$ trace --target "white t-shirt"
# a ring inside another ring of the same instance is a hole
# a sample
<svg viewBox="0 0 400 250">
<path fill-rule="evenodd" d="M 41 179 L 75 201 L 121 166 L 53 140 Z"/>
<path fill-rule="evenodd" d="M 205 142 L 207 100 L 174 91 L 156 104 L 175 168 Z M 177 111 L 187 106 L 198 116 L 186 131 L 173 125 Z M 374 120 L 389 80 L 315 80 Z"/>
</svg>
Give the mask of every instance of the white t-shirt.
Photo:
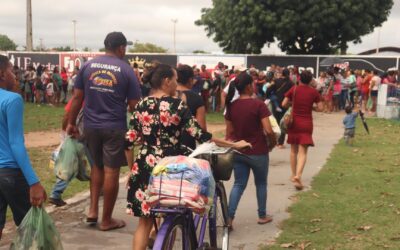
<svg viewBox="0 0 400 250">
<path fill-rule="evenodd" d="M 225 87 L 223 90 L 224 93 L 227 94 L 228 94 L 229 90 L 229 87 L 231 83 L 236 79 L 234 78 L 233 77 Z M 240 95 L 239 94 L 239 93 L 235 87 L 235 93 L 233 99 L 230 101 L 232 102 L 238 99 Z"/>
<path fill-rule="evenodd" d="M 374 75 L 371 80 L 371 84 L 373 81 L 374 85 L 372 88 L 372 90 L 376 91 L 378 90 L 380 85 L 381 85 L 381 78 L 379 76 L 375 75 Z"/>
<path fill-rule="evenodd" d="M 49 96 L 53 96 L 54 92 L 53 84 L 54 83 L 50 82 L 46 85 L 46 94 Z"/>
<path fill-rule="evenodd" d="M 229 91 L 229 87 L 231 83 L 235 80 L 235 77 L 231 79 L 228 84 L 224 87 L 223 92 L 227 95 Z M 240 97 L 240 95 L 236 88 L 235 89 L 235 93 L 231 101 L 231 103 L 236 100 Z M 226 112 L 226 106 L 223 113 L 225 116 Z"/>
</svg>

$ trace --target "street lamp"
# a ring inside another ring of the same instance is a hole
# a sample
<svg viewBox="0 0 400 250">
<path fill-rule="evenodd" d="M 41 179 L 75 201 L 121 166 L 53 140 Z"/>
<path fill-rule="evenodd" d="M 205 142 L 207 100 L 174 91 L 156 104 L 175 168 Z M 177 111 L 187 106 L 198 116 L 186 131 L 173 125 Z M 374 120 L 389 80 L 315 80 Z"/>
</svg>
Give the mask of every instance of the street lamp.
<svg viewBox="0 0 400 250">
<path fill-rule="evenodd" d="M 178 21 L 178 19 L 171 19 L 171 20 L 173 23 L 173 37 L 174 49 L 174 53 L 176 53 L 176 24 Z"/>
<path fill-rule="evenodd" d="M 74 37 L 73 46 L 73 51 L 76 51 L 76 25 L 77 21 L 76 20 L 72 20 L 74 28 L 74 35 L 73 33 Z"/>
</svg>

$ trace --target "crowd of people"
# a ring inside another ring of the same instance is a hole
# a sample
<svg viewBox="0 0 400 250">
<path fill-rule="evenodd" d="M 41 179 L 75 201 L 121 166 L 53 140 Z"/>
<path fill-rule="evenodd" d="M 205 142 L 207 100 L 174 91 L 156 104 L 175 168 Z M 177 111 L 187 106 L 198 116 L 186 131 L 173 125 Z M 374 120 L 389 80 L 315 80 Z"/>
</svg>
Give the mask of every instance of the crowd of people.
<svg viewBox="0 0 400 250">
<path fill-rule="evenodd" d="M 52 69 L 49 68 L 40 64 L 36 69 L 33 65 L 28 66 L 27 69 L 20 68 L 16 65 L 13 66 L 13 72 L 16 77 L 17 86 L 15 87 L 21 95 L 24 101 L 34 103 L 38 105 L 46 104 L 51 106 L 65 104 L 70 96 L 73 86 L 74 80 L 79 69 L 77 66 L 72 74 L 68 74 L 65 68 L 63 66 L 61 69 L 57 66 Z"/>
<path fill-rule="evenodd" d="M 233 157 L 234 183 L 229 198 L 228 213 L 231 230 L 237 208 L 252 170 L 255 179 L 258 214 L 257 224 L 270 223 L 273 218 L 267 211 L 267 201 L 269 153 L 276 146 L 284 148 L 286 133 L 290 146 L 291 180 L 296 189 L 303 190 L 302 175 L 306 163 L 308 147 L 314 146 L 312 111 L 317 111 L 329 113 L 358 106 L 372 113 L 376 111 L 376 99 L 380 84 L 387 84 L 394 88 L 398 80 L 396 72 L 389 72 L 381 77 L 377 72 L 342 70 L 334 65 L 316 79 L 310 71 L 304 70 L 300 73 L 297 67 L 287 68 L 272 65 L 265 71 L 241 65 L 230 68 L 221 62 L 210 71 L 204 64 L 199 67 L 179 64 L 176 68 L 157 62 L 140 72 L 136 64 L 132 67 L 123 60 L 128 42 L 122 32 L 113 32 L 108 34 L 104 41 L 106 53 L 87 62 L 80 70 L 76 68 L 72 76 L 68 77 L 64 69 L 54 68 L 51 74 L 46 67 L 30 68 L 25 72 L 11 65 L 7 57 L 0 56 L 0 100 L 2 111 L 0 118 L 0 151 L 5 157 L 0 158 L 0 200 L 4 205 L 0 206 L 0 236 L 4 224 L 7 205 L 11 207 L 16 225 L 20 223 L 30 206 L 40 206 L 46 199 L 46 194 L 34 172 L 23 144 L 22 117 L 22 100 L 53 105 L 67 101 L 69 78 L 73 83 L 74 89 L 63 124 L 63 130 L 72 137 L 83 136 L 76 126 L 79 112 L 83 109 L 83 130 L 84 142 L 92 163 L 90 185 L 90 205 L 86 220 L 88 224 L 98 224 L 99 230 L 106 231 L 125 227 L 125 222 L 112 216 L 118 192 L 120 167 L 126 165 L 130 166 L 127 197 L 127 212 L 139 218 L 139 224 L 134 234 L 133 249 L 145 249 L 154 239 L 155 233 L 145 194 L 153 167 L 164 157 L 187 154 L 187 148 L 195 148 L 197 143 L 212 141 L 221 146 L 234 148 L 242 152 Z M 205 115 L 210 111 L 224 111 L 226 126 L 226 139 L 220 139 L 207 132 Z M 270 119 L 272 116 L 285 127 L 277 139 Z M 64 205 L 59 194 L 52 193 L 53 204 Z M 104 196 L 103 213 L 99 214 L 99 198 L 102 191 Z M 18 179 L 14 186 L 7 186 L 5 178 Z M 132 148 L 139 145 L 138 155 L 133 159 Z M 370 98 L 373 106 L 366 105 Z M 127 112 L 131 113 L 127 125 Z M 22 92 L 22 98 L 17 94 L 12 92 Z M 13 195 L 16 191 L 23 195 Z"/>
</svg>

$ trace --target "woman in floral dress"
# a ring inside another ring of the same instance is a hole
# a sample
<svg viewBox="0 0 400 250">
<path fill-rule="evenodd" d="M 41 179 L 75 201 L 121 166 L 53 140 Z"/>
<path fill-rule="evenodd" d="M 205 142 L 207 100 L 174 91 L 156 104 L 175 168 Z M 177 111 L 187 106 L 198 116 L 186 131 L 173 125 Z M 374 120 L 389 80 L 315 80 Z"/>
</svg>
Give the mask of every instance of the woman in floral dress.
<svg viewBox="0 0 400 250">
<path fill-rule="evenodd" d="M 150 216 L 150 208 L 145 199 L 145 194 L 152 169 L 156 165 L 158 161 L 164 157 L 185 154 L 185 150 L 181 148 L 180 138 L 182 131 L 186 130 L 190 135 L 200 142 L 205 142 L 211 140 L 220 146 L 231 147 L 239 149 L 251 146 L 247 142 L 243 141 L 234 143 L 219 139 L 213 139 L 211 134 L 201 129 L 197 122 L 192 116 L 189 110 L 180 99 L 174 98 L 177 85 L 177 74 L 174 68 L 167 65 L 161 64 L 156 67 L 146 76 L 151 84 L 153 89 L 152 94 L 139 102 L 131 116 L 129 129 L 126 138 L 128 148 L 131 148 L 135 142 L 142 144 L 136 160 L 132 165 L 130 176 L 128 183 L 128 212 L 140 218 L 138 227 L 135 233 L 133 244 L 133 249 L 139 250 L 146 249 L 153 222 Z"/>
</svg>

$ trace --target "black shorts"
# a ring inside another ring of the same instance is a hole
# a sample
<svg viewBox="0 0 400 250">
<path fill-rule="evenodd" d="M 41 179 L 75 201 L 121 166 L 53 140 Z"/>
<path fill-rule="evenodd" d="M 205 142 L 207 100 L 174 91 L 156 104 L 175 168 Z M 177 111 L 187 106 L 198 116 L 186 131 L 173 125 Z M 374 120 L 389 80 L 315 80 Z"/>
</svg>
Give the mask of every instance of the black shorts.
<svg viewBox="0 0 400 250">
<path fill-rule="evenodd" d="M 89 153 L 93 160 L 95 166 L 102 168 L 105 166 L 112 168 L 118 168 L 127 164 L 125 154 L 125 138 L 126 130 L 118 129 L 115 130 L 111 129 L 100 129 L 84 128 L 84 135 L 85 141 L 89 151 Z"/>
<path fill-rule="evenodd" d="M 371 96 L 373 97 L 377 97 L 378 95 L 378 90 L 371 90 Z"/>
<path fill-rule="evenodd" d="M 344 133 L 344 137 L 350 138 L 354 138 L 355 134 L 355 128 L 346 128 Z"/>
<path fill-rule="evenodd" d="M 9 206 L 13 214 L 14 221 L 17 226 L 21 223 L 26 214 L 29 210 L 31 206 L 30 201 L 30 193 L 29 195 L 30 188 L 27 182 L 20 169 L 8 168 L 0 168 L 0 229 L 4 228 L 6 216 L 7 208 Z"/>
</svg>

